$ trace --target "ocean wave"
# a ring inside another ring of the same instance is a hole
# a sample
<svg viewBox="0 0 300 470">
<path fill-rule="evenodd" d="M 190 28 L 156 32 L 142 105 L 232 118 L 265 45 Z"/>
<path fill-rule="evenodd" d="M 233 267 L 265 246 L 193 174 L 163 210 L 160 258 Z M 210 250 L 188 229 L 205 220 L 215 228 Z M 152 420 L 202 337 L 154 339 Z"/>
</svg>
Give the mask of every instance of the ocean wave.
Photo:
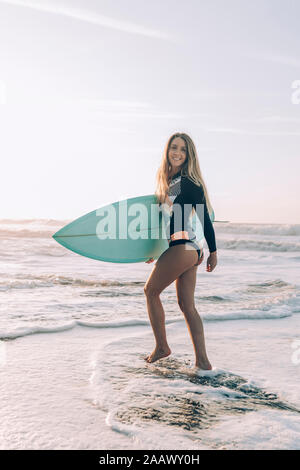
<svg viewBox="0 0 300 470">
<path fill-rule="evenodd" d="M 212 302 L 222 302 L 226 301 L 227 302 L 231 300 L 229 296 L 220 296 L 216 295 L 202 296 L 203 295 L 197 296 L 196 294 L 196 298 L 199 297 L 199 300 L 204 301 L 202 300 L 206 300 Z"/>
<path fill-rule="evenodd" d="M 51 238 L 55 231 L 51 230 L 40 230 L 40 228 L 35 230 L 29 229 L 12 229 L 10 230 L 6 228 L 5 229 L 1 228 L 0 229 L 0 238 Z M 58 229 L 60 228 L 62 227 L 58 227 Z"/>
<path fill-rule="evenodd" d="M 0 219 L 0 238 L 51 238 L 54 233 L 65 225 L 69 224 L 72 220 L 38 219 L 22 219 L 18 220 L 8 219 Z M 244 223 L 221 223 L 215 222 L 214 225 L 217 237 L 222 234 L 238 234 L 274 236 L 289 236 L 294 237 L 300 236 L 300 224 L 266 224 Z"/>
<path fill-rule="evenodd" d="M 230 288 L 227 293 L 220 296 L 207 296 L 195 295 L 196 302 L 208 301 L 210 304 L 215 303 L 215 315 L 223 315 L 223 310 L 226 310 L 226 316 L 234 314 L 238 311 L 244 311 L 244 316 L 250 313 L 252 319 L 254 311 L 260 313 L 258 315 L 267 313 L 268 317 L 274 317 L 274 308 L 276 308 L 275 317 L 278 315 L 278 311 L 285 316 L 298 311 L 300 290 L 298 286 L 292 283 L 286 282 L 280 279 L 273 279 L 258 283 L 250 283 L 246 286 L 242 285 L 237 287 Z"/>
<path fill-rule="evenodd" d="M 61 228 L 71 222 L 71 220 L 40 219 L 23 219 L 19 220 L 7 219 L 0 219 L 0 238 L 51 238 L 54 233 Z"/>
<path fill-rule="evenodd" d="M 222 233 L 249 234 L 256 234 L 280 236 L 300 236 L 300 224 L 266 224 L 244 223 L 215 223 L 214 225 L 218 234 Z"/>
<path fill-rule="evenodd" d="M 74 321 L 67 324 L 53 327 L 44 327 L 40 326 L 24 327 L 15 328 L 14 330 L 10 331 L 0 331 L 0 340 L 10 340 L 26 336 L 35 334 L 48 333 L 54 333 L 69 330 L 75 327 L 77 322 Z"/>
<path fill-rule="evenodd" d="M 3 225 L 51 225 L 49 226 L 53 225 L 55 226 L 60 225 L 64 225 L 70 222 L 71 222 L 71 220 L 67 220 L 55 219 L 47 218 L 49 219 L 0 219 L 0 226 Z"/>
<path fill-rule="evenodd" d="M 0 331 L 0 340 L 12 340 L 21 337 L 35 334 L 50 333 L 57 333 L 73 329 L 76 327 L 82 327 L 102 329 L 113 328 L 122 328 L 138 326 L 144 326 L 148 328 L 150 324 L 149 320 L 137 319 L 130 319 L 126 320 L 98 322 L 75 320 L 63 325 L 51 326 L 32 326 L 20 327 L 5 331 L 5 330 Z M 241 310 L 233 312 L 211 313 L 200 315 L 204 321 L 228 321 L 235 320 L 239 321 L 246 320 L 274 320 L 292 316 L 293 313 L 292 308 L 288 306 L 281 305 L 279 306 L 275 306 L 268 311 L 248 310 Z M 184 318 L 181 316 L 172 318 L 166 319 L 166 324 L 185 322 Z"/>
<path fill-rule="evenodd" d="M 300 242 L 278 241 L 266 240 L 236 239 L 223 239 L 219 237 L 217 241 L 218 248 L 229 250 L 243 250 L 256 251 L 291 252 L 296 252 L 300 251 Z"/>
<path fill-rule="evenodd" d="M 300 252 L 300 241 L 280 240 L 241 238 L 233 238 L 223 237 L 216 232 L 217 244 L 217 248 L 220 249 L 229 250 L 278 252 Z M 69 251 L 57 246 L 52 238 L 54 231 L 44 230 L 45 231 L 38 230 L 34 231 L 28 230 L 22 230 L 18 231 L 10 230 L 4 230 L 0 228 L 0 239 L 13 239 L 17 238 L 22 239 L 48 239 L 48 243 L 47 246 L 38 247 L 37 242 L 33 242 L 38 249 L 31 248 L 31 253 L 37 256 L 63 257 L 71 253 Z"/>
<path fill-rule="evenodd" d="M 277 235 L 300 236 L 300 224 L 285 224 L 243 223 L 236 223 L 228 222 L 224 223 L 218 222 L 213 223 L 219 232 L 234 233 L 244 234 L 242 233 Z M 38 218 L 36 219 L 0 219 L 0 227 L 4 225 L 12 226 L 10 225 L 25 227 L 30 225 L 34 227 L 53 226 L 63 226 L 73 221 L 70 219 L 66 219 Z"/>
<path fill-rule="evenodd" d="M 275 279 L 273 280 L 269 280 L 264 282 L 258 283 L 252 283 L 248 285 L 247 291 L 254 293 L 252 292 L 258 293 L 262 292 L 265 293 L 268 289 L 268 291 L 274 289 L 283 289 L 287 288 L 292 289 L 295 287 L 291 284 L 284 281 L 280 279 Z"/>
<path fill-rule="evenodd" d="M 24 280 L 24 282 L 13 280 L 9 280 L 7 281 L 1 281 L 0 284 L 0 291 L 7 291 L 15 289 L 31 289 L 45 287 L 51 287 L 52 285 L 51 283 L 43 282 L 37 282 L 28 280 Z"/>
<path fill-rule="evenodd" d="M 75 320 L 63 325 L 51 326 L 42 327 L 44 326 L 20 327 L 16 328 L 10 331 L 0 331 L 0 340 L 12 340 L 17 338 L 31 335 L 35 334 L 52 333 L 56 333 L 74 329 L 77 326 L 84 327 L 101 329 L 114 328 L 120 328 L 136 326 L 149 326 L 149 320 L 131 319 L 129 320 L 120 321 L 102 322 L 91 322 L 79 320 Z M 182 321 L 184 320 L 181 318 L 174 318 L 166 321 L 167 324 Z"/>
<path fill-rule="evenodd" d="M 127 287 L 142 286 L 146 283 L 143 281 L 120 281 L 108 279 L 94 280 L 52 274 L 36 276 L 29 274 L 16 274 L 14 279 L 8 279 L 0 280 L 0 290 L 4 291 L 12 289 L 29 289 L 45 287 L 50 287 L 60 285 L 64 285 L 82 287 Z"/>
<path fill-rule="evenodd" d="M 271 309 L 266 311 L 253 309 L 228 312 L 220 313 L 215 313 L 205 314 L 201 317 L 206 321 L 216 321 L 239 320 L 265 320 L 278 319 L 292 316 L 292 310 L 289 306 L 283 305 L 279 305 L 281 306 L 271 308 Z"/>
</svg>

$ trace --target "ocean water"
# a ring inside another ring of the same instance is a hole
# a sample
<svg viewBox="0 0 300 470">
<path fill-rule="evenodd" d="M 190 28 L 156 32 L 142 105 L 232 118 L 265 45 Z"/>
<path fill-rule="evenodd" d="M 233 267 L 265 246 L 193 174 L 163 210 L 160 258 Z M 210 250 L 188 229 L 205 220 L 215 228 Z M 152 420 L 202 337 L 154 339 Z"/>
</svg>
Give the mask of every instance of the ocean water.
<svg viewBox="0 0 300 470">
<path fill-rule="evenodd" d="M 176 300 L 175 284 L 170 285 L 160 296 L 164 307 L 172 356 L 147 366 L 143 358 L 153 350 L 154 340 L 148 317 L 143 287 L 153 267 L 144 263 L 118 265 L 84 258 L 58 245 L 50 236 L 69 221 L 45 220 L 0 220 L 0 341 L 12 344 L 21 339 L 29 344 L 39 333 L 50 333 L 56 337 L 66 332 L 84 327 L 94 332 L 113 331 L 113 336 L 94 352 L 90 366 L 88 406 L 92 406 L 105 414 L 105 425 L 110 432 L 110 444 L 113 448 L 114 436 L 123 435 L 128 448 L 194 448 L 300 448 L 300 247 L 300 225 L 215 223 L 218 257 L 218 265 L 212 273 L 206 273 L 205 266 L 208 250 L 205 243 L 205 261 L 199 266 L 195 294 L 196 307 L 204 322 L 208 355 L 215 368 L 212 372 L 204 375 L 195 370 L 192 344 L 183 317 Z M 132 331 L 127 338 L 126 329 Z"/>
</svg>

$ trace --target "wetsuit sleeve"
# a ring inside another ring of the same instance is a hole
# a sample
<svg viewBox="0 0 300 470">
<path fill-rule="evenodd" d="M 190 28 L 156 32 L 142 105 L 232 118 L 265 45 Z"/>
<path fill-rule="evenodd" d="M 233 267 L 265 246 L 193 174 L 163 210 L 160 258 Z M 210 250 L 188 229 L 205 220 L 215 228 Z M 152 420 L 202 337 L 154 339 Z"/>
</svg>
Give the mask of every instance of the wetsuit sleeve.
<svg viewBox="0 0 300 470">
<path fill-rule="evenodd" d="M 192 181 L 188 178 L 186 176 L 183 180 L 183 193 L 186 194 L 187 199 L 191 202 L 193 207 L 196 209 L 196 204 L 204 204 L 204 218 L 203 225 L 204 236 L 206 240 L 210 252 L 216 251 L 216 244 L 214 228 L 210 218 L 202 185 L 198 186 Z"/>
<path fill-rule="evenodd" d="M 204 204 L 204 218 L 203 225 L 204 236 L 206 240 L 210 252 L 216 251 L 216 244 L 214 228 L 210 219 L 203 188 L 202 185 L 198 186 L 192 181 L 186 177 L 182 177 L 181 182 L 181 193 L 176 198 L 173 202 L 180 205 L 182 209 L 182 227 L 186 227 L 186 223 L 193 206 L 196 210 L 196 204 Z M 171 234 L 177 231 L 174 225 L 174 214 L 171 219 Z M 184 204 L 190 204 L 191 206 L 190 210 L 184 212 Z"/>
</svg>

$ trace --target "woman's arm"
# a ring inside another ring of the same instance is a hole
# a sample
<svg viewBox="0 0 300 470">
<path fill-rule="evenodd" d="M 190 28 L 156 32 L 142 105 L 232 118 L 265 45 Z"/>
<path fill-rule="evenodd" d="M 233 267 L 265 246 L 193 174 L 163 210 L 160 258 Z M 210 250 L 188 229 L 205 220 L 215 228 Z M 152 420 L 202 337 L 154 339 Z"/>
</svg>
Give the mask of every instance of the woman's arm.
<svg viewBox="0 0 300 470">
<path fill-rule="evenodd" d="M 192 181 L 186 177 L 182 177 L 182 192 L 185 196 L 185 198 L 196 210 L 196 204 L 204 204 L 204 212 L 203 229 L 205 238 L 211 254 L 217 251 L 216 244 L 214 228 L 210 218 L 202 185 L 198 186 Z"/>
</svg>

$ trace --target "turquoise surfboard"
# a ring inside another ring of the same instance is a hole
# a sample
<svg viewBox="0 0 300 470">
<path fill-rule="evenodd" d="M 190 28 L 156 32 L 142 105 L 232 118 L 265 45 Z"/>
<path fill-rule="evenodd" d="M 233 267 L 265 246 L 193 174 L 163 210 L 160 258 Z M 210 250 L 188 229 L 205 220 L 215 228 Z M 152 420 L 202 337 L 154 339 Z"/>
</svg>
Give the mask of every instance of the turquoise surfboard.
<svg viewBox="0 0 300 470">
<path fill-rule="evenodd" d="M 79 217 L 56 232 L 53 237 L 56 241 L 66 248 L 83 256 L 97 260 L 116 263 L 132 263 L 143 262 L 151 258 L 157 259 L 168 247 L 168 242 L 166 236 L 164 219 L 158 207 L 156 195 L 148 195 L 128 199 L 110 204 Z M 199 242 L 203 245 L 204 237 L 201 223 L 195 213 L 192 219 L 192 225 Z M 209 217 L 214 221 L 214 215 L 213 210 Z"/>
</svg>

